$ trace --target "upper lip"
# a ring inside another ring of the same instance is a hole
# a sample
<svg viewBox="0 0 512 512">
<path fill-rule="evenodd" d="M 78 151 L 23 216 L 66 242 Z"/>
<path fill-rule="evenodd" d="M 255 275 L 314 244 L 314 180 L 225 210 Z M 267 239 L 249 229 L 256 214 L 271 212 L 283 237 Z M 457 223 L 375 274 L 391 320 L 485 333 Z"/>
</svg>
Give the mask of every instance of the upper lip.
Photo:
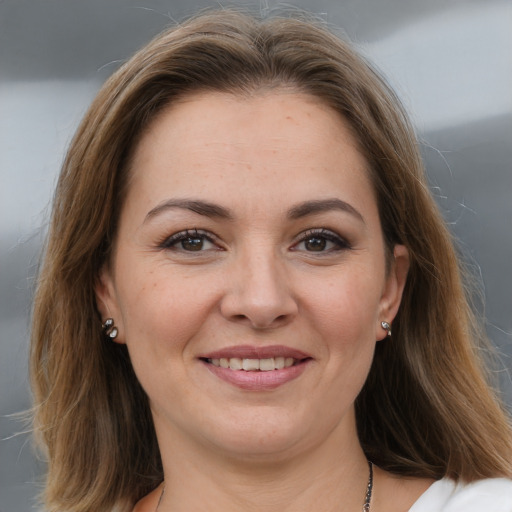
<svg viewBox="0 0 512 512">
<path fill-rule="evenodd" d="M 300 350 L 285 346 L 280 345 L 262 346 L 239 345 L 216 350 L 199 356 L 200 359 L 213 359 L 230 358 L 253 359 L 266 359 L 278 357 L 290 357 L 299 360 L 310 358 L 311 356 Z"/>
</svg>

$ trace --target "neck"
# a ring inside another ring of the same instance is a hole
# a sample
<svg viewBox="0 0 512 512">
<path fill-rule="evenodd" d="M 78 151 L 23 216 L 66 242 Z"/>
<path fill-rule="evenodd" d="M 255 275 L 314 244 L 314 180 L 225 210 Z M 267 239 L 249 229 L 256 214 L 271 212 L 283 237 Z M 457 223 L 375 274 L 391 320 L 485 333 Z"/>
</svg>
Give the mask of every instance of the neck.
<svg viewBox="0 0 512 512">
<path fill-rule="evenodd" d="M 193 510 L 229 512 L 233 511 L 302 512 L 314 510 L 331 511 L 361 511 L 364 502 L 368 480 L 368 464 L 356 437 L 334 435 L 336 443 L 326 442 L 290 457 L 282 454 L 266 458 L 244 457 L 240 458 L 218 454 L 205 453 L 204 446 L 196 450 L 185 443 L 173 443 L 167 447 L 161 442 L 165 479 L 165 494 L 157 512 L 181 512 Z"/>
</svg>

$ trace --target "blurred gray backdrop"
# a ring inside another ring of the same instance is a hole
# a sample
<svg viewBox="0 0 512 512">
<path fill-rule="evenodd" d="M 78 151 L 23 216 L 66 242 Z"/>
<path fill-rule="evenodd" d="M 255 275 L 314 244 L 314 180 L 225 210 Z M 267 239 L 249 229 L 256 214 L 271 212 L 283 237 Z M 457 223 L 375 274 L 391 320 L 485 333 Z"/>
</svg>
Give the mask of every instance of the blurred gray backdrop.
<svg viewBox="0 0 512 512">
<path fill-rule="evenodd" d="M 335 27 L 340 27 L 385 74 L 409 110 L 423 142 L 423 150 L 431 186 L 446 219 L 460 241 L 460 254 L 470 263 L 485 295 L 488 333 L 502 355 L 497 375 L 508 406 L 512 404 L 510 369 L 512 365 L 512 221 L 512 2 L 508 0 L 308 0 L 287 2 L 241 1 L 221 5 L 240 5 L 265 13 L 279 6 L 298 6 L 318 14 Z M 31 296 L 41 241 L 47 220 L 48 204 L 65 149 L 86 107 L 104 80 L 132 53 L 170 23 L 203 8 L 220 4 L 206 0 L 0 0 L 0 443 L 0 512 L 24 512 L 32 509 L 44 466 L 34 455 L 29 432 L 13 415 L 30 407 L 27 372 L 27 343 Z"/>
</svg>

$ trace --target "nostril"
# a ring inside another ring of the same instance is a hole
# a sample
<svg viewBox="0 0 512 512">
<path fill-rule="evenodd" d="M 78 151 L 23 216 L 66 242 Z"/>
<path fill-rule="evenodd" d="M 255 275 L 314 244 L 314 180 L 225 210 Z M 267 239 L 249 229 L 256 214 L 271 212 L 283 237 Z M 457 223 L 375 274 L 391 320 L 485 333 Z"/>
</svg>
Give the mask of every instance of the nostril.
<svg viewBox="0 0 512 512">
<path fill-rule="evenodd" d="M 290 316 L 286 314 L 279 315 L 274 318 L 261 318 L 255 315 L 254 316 L 242 314 L 234 314 L 230 316 L 230 320 L 235 322 L 248 323 L 255 329 L 267 329 L 280 326 L 288 322 Z"/>
<path fill-rule="evenodd" d="M 259 287 L 251 286 L 236 287 L 232 290 L 228 290 L 222 297 L 220 305 L 220 313 L 227 319 L 233 322 L 246 323 L 256 329 L 265 329 L 284 325 L 294 317 L 298 308 L 296 303 L 287 289 L 275 281 L 266 285 L 259 283 Z"/>
</svg>

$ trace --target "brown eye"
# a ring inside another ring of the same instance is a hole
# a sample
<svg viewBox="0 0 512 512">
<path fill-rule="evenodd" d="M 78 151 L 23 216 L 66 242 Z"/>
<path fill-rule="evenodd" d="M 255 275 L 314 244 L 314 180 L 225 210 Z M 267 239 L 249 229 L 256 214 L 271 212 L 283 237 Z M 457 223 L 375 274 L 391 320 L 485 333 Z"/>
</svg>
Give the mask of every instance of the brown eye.
<svg viewBox="0 0 512 512">
<path fill-rule="evenodd" d="M 189 251 L 200 251 L 203 249 L 204 243 L 204 237 L 199 237 L 195 236 L 197 237 L 190 237 L 185 239 L 181 241 L 181 245 L 184 250 Z"/>
<path fill-rule="evenodd" d="M 314 251 L 318 252 L 323 251 L 326 249 L 327 245 L 327 241 L 325 238 L 319 237 L 311 237 L 305 240 L 304 241 L 304 246 L 307 251 Z"/>
<path fill-rule="evenodd" d="M 174 234 L 162 242 L 159 246 L 163 249 L 184 253 L 197 252 L 197 253 L 202 252 L 216 250 L 220 250 L 220 248 L 215 241 L 215 236 L 207 232 L 203 232 L 196 230 L 185 230 Z"/>
<path fill-rule="evenodd" d="M 344 239 L 333 231 L 322 228 L 309 230 L 302 234 L 301 238 L 292 248 L 293 251 L 302 251 L 310 253 L 326 254 L 344 250 L 350 249 L 349 243 Z"/>
</svg>

